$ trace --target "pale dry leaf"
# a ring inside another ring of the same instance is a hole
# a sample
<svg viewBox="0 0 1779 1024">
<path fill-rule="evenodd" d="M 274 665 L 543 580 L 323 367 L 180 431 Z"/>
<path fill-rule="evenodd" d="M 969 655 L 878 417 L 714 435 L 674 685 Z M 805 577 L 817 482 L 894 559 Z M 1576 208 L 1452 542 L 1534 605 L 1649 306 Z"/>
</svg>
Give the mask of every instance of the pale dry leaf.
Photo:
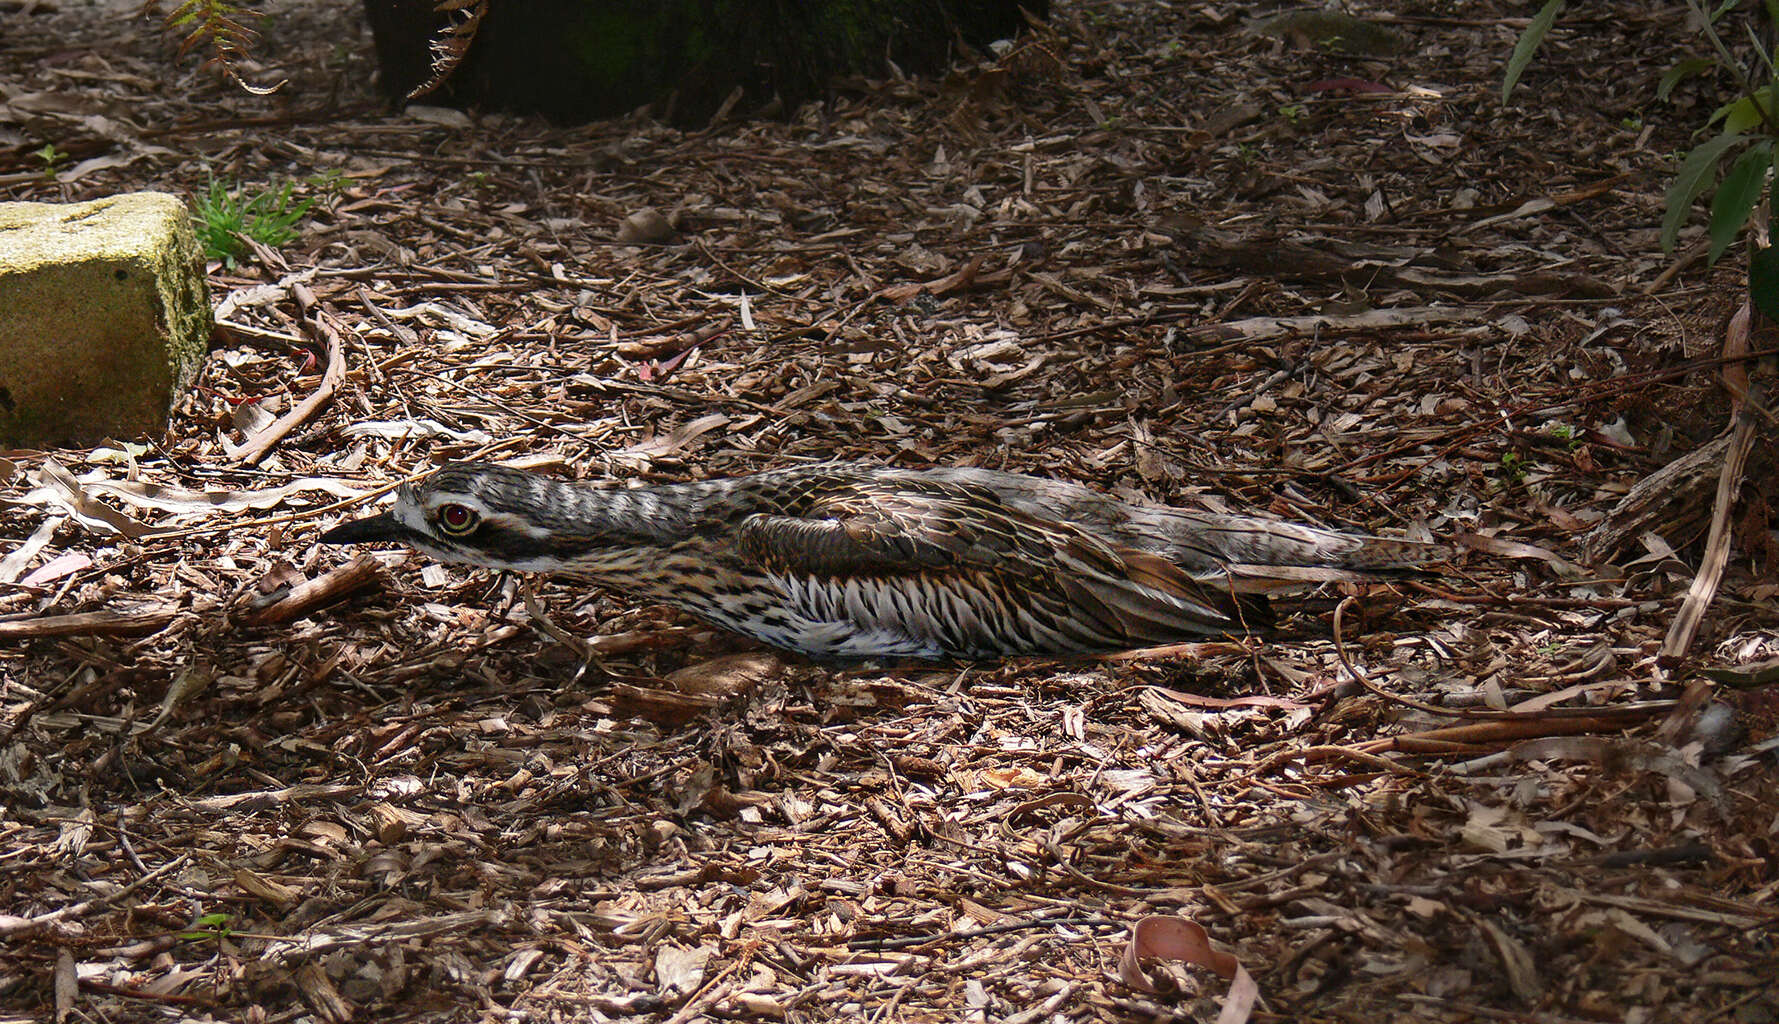
<svg viewBox="0 0 1779 1024">
<path fill-rule="evenodd" d="M 242 402 L 235 407 L 230 418 L 232 427 L 247 437 L 251 437 L 270 426 L 276 419 L 282 404 L 280 396 L 269 396 L 262 399 Z"/>
<path fill-rule="evenodd" d="M 1468 532 L 1454 535 L 1454 542 L 1463 547 L 1499 557 L 1542 560 L 1553 567 L 1559 574 L 1577 576 L 1589 574 L 1586 569 L 1545 548 L 1536 545 Z"/>
<path fill-rule="evenodd" d="M 702 661 L 676 670 L 665 677 L 671 687 L 680 692 L 725 697 L 735 696 L 749 692 L 784 669 L 784 663 L 776 656 L 763 652 L 745 652 Z"/>
<path fill-rule="evenodd" d="M 342 435 L 349 437 L 373 437 L 389 439 L 404 439 L 443 438 L 471 444 L 488 444 L 494 441 L 493 435 L 479 429 L 457 430 L 447 426 L 434 419 L 423 418 L 417 419 L 361 422 L 349 425 L 341 430 Z"/>
<path fill-rule="evenodd" d="M 704 434 L 727 425 L 732 419 L 723 413 L 713 413 L 681 425 L 664 437 L 658 437 L 615 453 L 613 457 L 650 458 L 666 455 L 682 448 Z"/>
<path fill-rule="evenodd" d="M 28 587 L 45 587 L 54 582 L 90 567 L 93 563 L 89 556 L 76 552 L 67 552 L 52 559 L 20 580 L 20 585 Z"/>
<path fill-rule="evenodd" d="M 1536 1004 L 1542 993 L 1542 984 L 1537 971 L 1535 960 L 1523 943 L 1508 934 L 1493 922 L 1483 918 L 1476 919 L 1489 943 L 1495 952 L 1515 996 L 1528 1005 Z"/>
<path fill-rule="evenodd" d="M 17 579 L 26 567 L 49 542 L 55 531 L 65 521 L 65 517 L 53 516 L 48 518 L 24 541 L 0 561 L 0 583 L 10 583 Z"/>
<path fill-rule="evenodd" d="M 1031 788 L 1046 785 L 1051 781 L 1049 776 L 1022 765 L 1011 765 L 986 769 L 978 774 L 979 781 L 989 789 Z"/>
<path fill-rule="evenodd" d="M 705 966 L 714 954 L 714 950 L 707 946 L 685 949 L 671 945 L 663 945 L 656 953 L 654 970 L 657 987 L 661 993 L 687 995 L 696 991 L 702 984 L 705 972 Z"/>
<path fill-rule="evenodd" d="M 617 237 L 619 241 L 629 243 L 665 244 L 675 238 L 675 231 L 668 219 L 653 207 L 645 207 L 625 217 L 618 228 Z"/>
<path fill-rule="evenodd" d="M 80 481 L 87 490 L 114 496 L 131 505 L 173 513 L 239 512 L 248 509 L 266 509 L 285 503 L 291 496 L 306 492 L 320 492 L 342 499 L 360 497 L 365 491 L 334 478 L 304 477 L 276 487 L 254 490 L 194 490 L 142 480 L 122 481 L 108 479 L 96 473 L 88 473 Z"/>
<path fill-rule="evenodd" d="M 65 508 L 75 521 L 88 528 L 99 532 L 119 534 L 131 540 L 139 539 L 152 532 L 153 528 L 92 497 L 72 475 L 53 459 L 45 459 L 36 477 L 41 485 L 24 495 L 25 502 L 54 504 Z"/>
<path fill-rule="evenodd" d="M 408 117 L 418 122 L 456 129 L 468 129 L 474 126 L 473 120 L 461 110 L 430 105 L 410 103 L 403 108 L 403 113 Z"/>
</svg>

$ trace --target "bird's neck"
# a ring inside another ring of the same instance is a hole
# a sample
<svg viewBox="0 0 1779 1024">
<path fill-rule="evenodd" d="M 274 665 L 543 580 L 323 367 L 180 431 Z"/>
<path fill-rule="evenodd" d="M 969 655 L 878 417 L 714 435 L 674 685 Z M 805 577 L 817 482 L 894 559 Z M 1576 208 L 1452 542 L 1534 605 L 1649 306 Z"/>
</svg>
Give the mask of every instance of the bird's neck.
<svg viewBox="0 0 1779 1024">
<path fill-rule="evenodd" d="M 647 545 L 670 544 L 693 533 L 703 507 L 699 485 L 687 484 L 629 487 L 597 482 L 550 481 L 547 490 L 537 495 L 539 508 L 546 509 L 555 521 L 551 527 L 620 543 Z"/>
</svg>

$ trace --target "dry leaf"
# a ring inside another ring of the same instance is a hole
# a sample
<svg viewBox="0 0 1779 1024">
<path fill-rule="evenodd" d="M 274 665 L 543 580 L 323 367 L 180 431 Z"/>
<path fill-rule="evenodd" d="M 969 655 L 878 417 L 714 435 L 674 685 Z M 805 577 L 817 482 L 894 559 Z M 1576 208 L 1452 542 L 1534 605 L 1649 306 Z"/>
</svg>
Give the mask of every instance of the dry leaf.
<svg viewBox="0 0 1779 1024">
<path fill-rule="evenodd" d="M 1143 960 L 1169 960 L 1209 969 L 1232 983 L 1216 1024 L 1241 1024 L 1249 1019 L 1258 997 L 1258 987 L 1235 956 L 1214 949 L 1205 928 L 1187 918 L 1170 916 L 1151 916 L 1141 920 L 1133 927 L 1131 937 L 1120 959 L 1119 976 L 1126 984 L 1140 991 L 1154 994 L 1159 991 L 1141 968 Z"/>
</svg>

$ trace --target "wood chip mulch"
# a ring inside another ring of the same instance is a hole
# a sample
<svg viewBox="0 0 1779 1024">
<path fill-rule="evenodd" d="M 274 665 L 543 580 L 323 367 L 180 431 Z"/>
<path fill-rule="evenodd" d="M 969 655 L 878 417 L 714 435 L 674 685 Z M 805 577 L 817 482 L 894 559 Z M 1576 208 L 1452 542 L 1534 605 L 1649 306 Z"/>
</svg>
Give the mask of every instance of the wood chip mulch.
<svg viewBox="0 0 1779 1024">
<path fill-rule="evenodd" d="M 1533 5 L 1501 2 L 1349 4 L 1407 41 L 1397 56 L 1360 60 L 1247 30 L 1270 5 L 1059 2 L 1049 30 L 937 80 L 852 81 L 790 118 L 672 130 L 641 116 L 572 128 L 514 116 L 388 111 L 370 91 L 370 47 L 355 4 L 271 4 L 251 75 L 288 85 L 260 98 L 176 63 L 155 24 L 69 2 L 0 3 L 0 188 L 6 198 L 67 201 L 150 187 L 196 197 L 214 180 L 316 198 L 295 242 L 211 269 L 219 343 L 163 443 L 6 454 L 0 464 L 0 1021 L 789 1020 L 1072 1022 L 1114 1020 L 1775 1021 L 1779 624 L 1773 423 L 1759 420 L 1736 501 L 1716 498 L 1733 422 L 1726 373 L 1772 374 L 1723 357 L 1743 257 L 1704 266 L 1700 214 L 1671 258 L 1656 243 L 1665 192 L 1691 134 L 1723 97 L 1707 80 L 1652 99 L 1684 33 L 1682 4 L 1574 4 L 1509 107 L 1499 103 L 1500 69 Z M 1016 468 L 1171 504 L 1251 510 L 1374 531 L 1426 530 L 1463 550 L 1439 580 L 1321 591 L 1296 604 L 1307 639 L 1070 662 L 832 668 L 770 654 L 672 613 L 578 588 L 315 544 L 352 503 L 447 458 L 492 457 L 567 475 L 675 480 L 832 458 Z M 1187 918 L 1239 963 L 1258 1000 L 1248 1009 L 1217 974 L 1160 957 L 1120 970 L 1137 924 L 1168 951 Z M 1707 614 L 1678 657 L 1662 649 L 1701 564 L 1714 514 L 1731 552 Z"/>
</svg>

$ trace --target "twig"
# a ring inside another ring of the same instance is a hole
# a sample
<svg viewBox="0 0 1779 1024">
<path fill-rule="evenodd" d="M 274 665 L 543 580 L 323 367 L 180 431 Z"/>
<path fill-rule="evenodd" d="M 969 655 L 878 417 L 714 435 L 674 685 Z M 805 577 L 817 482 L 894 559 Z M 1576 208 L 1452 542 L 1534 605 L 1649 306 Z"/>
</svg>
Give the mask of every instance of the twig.
<svg viewBox="0 0 1779 1024">
<path fill-rule="evenodd" d="M 0 640 L 20 640 L 75 636 L 133 636 L 152 633 L 164 627 L 176 617 L 179 610 L 171 605 L 147 611 L 135 612 L 100 611 L 37 617 L 0 622 Z"/>
<path fill-rule="evenodd" d="M 133 988 L 116 985 L 92 978 L 87 978 L 79 980 L 79 986 L 85 990 L 125 998 L 187 1006 L 200 1006 L 214 1008 L 219 1005 L 215 1000 L 206 996 L 174 993 L 161 993 L 139 988 Z"/>
<path fill-rule="evenodd" d="M 127 897 L 152 882 L 184 865 L 191 857 L 191 853 L 184 853 L 116 892 L 59 908 L 30 918 L 0 916 L 0 938 L 11 938 L 39 930 L 64 919 L 81 916 L 105 905 Z"/>
<path fill-rule="evenodd" d="M 243 447 L 234 453 L 237 464 L 254 465 L 284 437 L 307 420 L 330 400 L 345 374 L 343 347 L 339 334 L 328 321 L 324 312 L 312 311 L 317 301 L 313 293 L 303 284 L 293 283 L 291 287 L 299 305 L 308 313 L 304 321 L 305 329 L 314 334 L 318 333 L 324 342 L 327 355 L 327 366 L 320 384 L 316 390 L 290 411 L 249 440 Z"/>
<path fill-rule="evenodd" d="M 1389 751 L 1425 754 L 1451 753 L 1478 748 L 1481 744 L 1565 735 L 1620 731 L 1632 721 L 1651 717 L 1669 708 L 1667 704 L 1660 707 L 1646 706 L 1628 710 L 1636 713 L 1595 714 L 1575 717 L 1550 717 L 1540 714 L 1518 716 L 1379 738 L 1349 749 L 1367 754 Z"/>
<path fill-rule="evenodd" d="M 727 980 L 750 961 L 744 956 L 732 961 L 695 992 L 665 1024 L 683 1024 L 703 1014 L 705 1010 L 725 997 L 735 986 Z"/>
<path fill-rule="evenodd" d="M 237 617 L 243 622 L 255 625 L 268 625 L 288 622 L 377 582 L 383 574 L 382 564 L 369 556 L 357 556 L 346 564 L 315 578 L 305 580 L 292 587 L 269 604 L 248 607 Z"/>
<path fill-rule="evenodd" d="M 979 928 L 891 938 L 864 938 L 848 940 L 847 949 L 881 951 L 896 950 L 944 942 L 1054 926 L 1088 927 L 1093 926 L 1127 926 L 1128 922 L 1104 916 L 1080 917 L 1041 917 L 1001 923 Z"/>
<path fill-rule="evenodd" d="M 1286 762 L 1299 759 L 1314 760 L 1339 758 L 1355 761 L 1388 773 L 1413 778 L 1426 778 L 1425 772 L 1398 764 L 1367 749 L 1369 743 L 1356 747 L 1333 745 L 1322 745 L 1284 751 L 1270 756 L 1254 768 L 1247 777 L 1257 777 Z"/>
<path fill-rule="evenodd" d="M 1345 671 L 1371 693 L 1393 703 L 1431 714 L 1448 717 L 1460 718 L 1499 717 L 1507 713 L 1491 711 L 1479 713 L 1474 709 L 1457 709 L 1440 707 L 1389 692 L 1376 683 L 1350 660 L 1347 654 L 1343 637 L 1343 619 L 1345 610 L 1357 600 L 1350 596 L 1340 602 L 1333 613 L 1332 630 L 1337 659 Z"/>
</svg>

